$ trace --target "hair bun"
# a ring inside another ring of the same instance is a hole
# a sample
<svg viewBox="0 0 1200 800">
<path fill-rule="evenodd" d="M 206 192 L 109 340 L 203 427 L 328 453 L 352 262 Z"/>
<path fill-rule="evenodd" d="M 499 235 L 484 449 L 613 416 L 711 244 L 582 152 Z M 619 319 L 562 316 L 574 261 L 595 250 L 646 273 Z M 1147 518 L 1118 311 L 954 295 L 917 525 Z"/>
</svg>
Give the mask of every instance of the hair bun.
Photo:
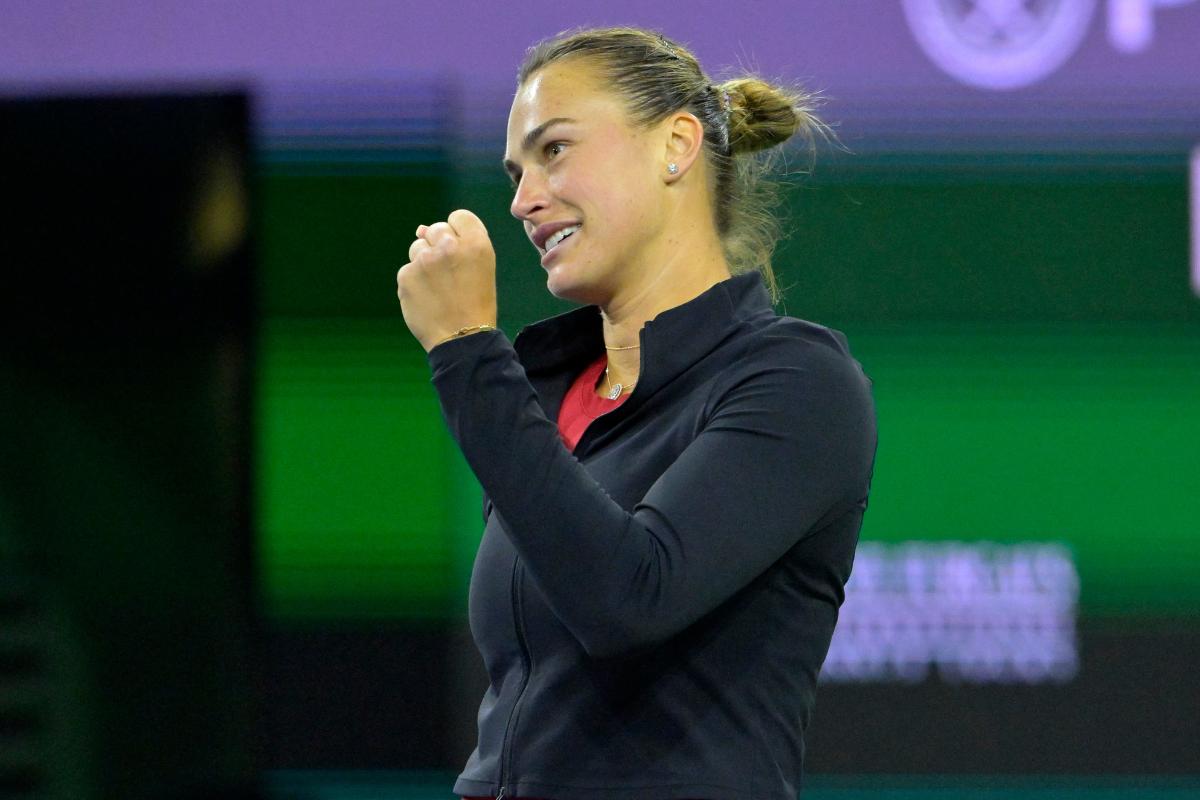
<svg viewBox="0 0 1200 800">
<path fill-rule="evenodd" d="M 718 85 L 717 89 L 727 95 L 729 107 L 729 143 L 732 154 L 747 153 L 766 149 L 782 143 L 801 130 L 809 141 L 823 125 L 813 113 L 816 105 L 814 95 L 774 86 L 756 77 L 745 77 L 730 80 Z"/>
</svg>

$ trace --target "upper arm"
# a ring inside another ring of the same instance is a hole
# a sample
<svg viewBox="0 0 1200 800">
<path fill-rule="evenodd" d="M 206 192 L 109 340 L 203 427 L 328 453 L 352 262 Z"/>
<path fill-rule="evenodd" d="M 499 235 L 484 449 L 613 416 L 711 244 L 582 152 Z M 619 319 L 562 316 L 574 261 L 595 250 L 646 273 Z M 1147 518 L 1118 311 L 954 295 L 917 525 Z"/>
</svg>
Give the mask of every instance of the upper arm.
<svg viewBox="0 0 1200 800">
<path fill-rule="evenodd" d="M 629 535 L 644 548 L 636 569 L 608 574 L 627 583 L 610 587 L 611 595 L 624 600 L 605 623 L 635 627 L 624 634 L 644 642 L 662 639 L 686 627 L 755 579 L 803 538 L 852 507 L 866 494 L 875 447 L 875 424 L 868 383 L 855 362 L 843 357 L 820 357 L 807 362 L 766 366 L 739 374 L 715 399 L 705 427 L 635 506 Z"/>
</svg>

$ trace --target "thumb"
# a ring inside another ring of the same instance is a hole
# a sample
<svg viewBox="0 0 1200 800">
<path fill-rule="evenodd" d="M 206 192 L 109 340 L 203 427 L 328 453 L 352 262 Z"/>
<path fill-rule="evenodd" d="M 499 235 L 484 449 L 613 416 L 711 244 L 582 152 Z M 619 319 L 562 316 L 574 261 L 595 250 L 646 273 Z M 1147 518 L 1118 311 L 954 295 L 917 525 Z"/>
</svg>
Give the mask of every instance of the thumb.
<svg viewBox="0 0 1200 800">
<path fill-rule="evenodd" d="M 488 235 L 486 227 L 480 218 L 471 211 L 464 209 L 459 209 L 450 213 L 447 218 L 447 222 L 460 238 L 465 237 L 474 238 L 479 237 L 487 239 Z"/>
</svg>

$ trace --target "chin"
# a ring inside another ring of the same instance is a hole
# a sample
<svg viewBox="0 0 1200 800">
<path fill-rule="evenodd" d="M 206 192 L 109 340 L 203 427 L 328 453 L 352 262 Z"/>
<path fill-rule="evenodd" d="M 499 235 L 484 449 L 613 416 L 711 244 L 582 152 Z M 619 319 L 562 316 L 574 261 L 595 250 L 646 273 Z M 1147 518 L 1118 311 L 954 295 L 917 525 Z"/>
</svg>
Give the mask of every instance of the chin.
<svg viewBox="0 0 1200 800">
<path fill-rule="evenodd" d="M 568 265 L 556 264 L 547 271 L 547 290 L 556 298 L 582 304 L 589 304 L 598 302 L 596 298 L 597 290 L 586 282 L 579 281 L 571 272 Z"/>
</svg>

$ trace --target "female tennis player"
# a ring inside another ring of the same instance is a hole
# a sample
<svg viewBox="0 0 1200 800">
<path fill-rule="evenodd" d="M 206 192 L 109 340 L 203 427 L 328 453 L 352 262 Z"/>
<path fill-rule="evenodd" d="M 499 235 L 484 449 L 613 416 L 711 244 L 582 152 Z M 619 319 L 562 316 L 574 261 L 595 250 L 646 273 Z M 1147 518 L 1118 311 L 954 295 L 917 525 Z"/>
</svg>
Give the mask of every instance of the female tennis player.
<svg viewBox="0 0 1200 800">
<path fill-rule="evenodd" d="M 511 208 L 536 250 L 550 293 L 580 307 L 523 328 L 513 342 L 497 327 L 496 259 L 483 221 L 466 209 L 418 230 L 396 284 L 403 318 L 426 352 L 446 423 L 483 488 L 485 525 L 471 580 L 468 619 L 491 680 L 478 714 L 478 744 L 453 789 L 463 797 L 643 800 L 682 798 L 794 800 L 801 786 L 805 734 L 866 507 L 877 439 L 870 384 L 839 331 L 774 312 L 777 295 L 770 259 L 776 236 L 762 177 L 763 154 L 799 132 L 810 139 L 822 129 L 806 97 L 749 77 L 714 84 L 688 50 L 652 32 L 623 28 L 568 33 L 534 46 L 522 66 L 508 124 L 504 165 L 515 187 Z"/>
</svg>

